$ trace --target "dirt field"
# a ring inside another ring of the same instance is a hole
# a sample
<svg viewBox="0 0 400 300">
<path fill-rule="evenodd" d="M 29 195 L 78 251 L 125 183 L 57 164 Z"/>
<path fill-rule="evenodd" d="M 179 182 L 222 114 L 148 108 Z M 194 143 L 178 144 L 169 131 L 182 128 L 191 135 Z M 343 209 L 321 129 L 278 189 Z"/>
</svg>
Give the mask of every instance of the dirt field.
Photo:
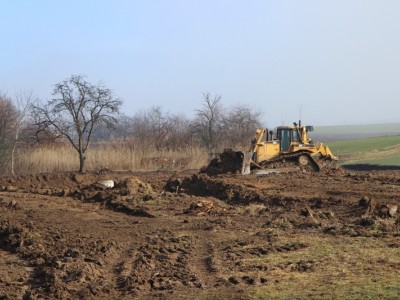
<svg viewBox="0 0 400 300">
<path fill-rule="evenodd" d="M 323 298 L 390 299 L 400 298 L 400 208 L 400 171 L 356 172 L 338 170 L 315 173 L 302 171 L 280 174 L 242 176 L 233 174 L 209 176 L 196 171 L 139 173 L 102 171 L 82 175 L 75 173 L 45 174 L 34 176 L 0 178 L 0 299 L 319 299 Z M 114 188 L 107 188 L 95 182 L 100 180 L 114 180 Z"/>
</svg>

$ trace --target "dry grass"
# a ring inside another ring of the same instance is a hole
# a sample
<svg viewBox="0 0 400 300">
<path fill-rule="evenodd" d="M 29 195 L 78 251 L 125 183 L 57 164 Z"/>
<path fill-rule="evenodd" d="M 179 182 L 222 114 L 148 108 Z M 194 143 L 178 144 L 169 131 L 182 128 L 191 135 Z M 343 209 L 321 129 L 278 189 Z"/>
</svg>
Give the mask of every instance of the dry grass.
<svg viewBox="0 0 400 300">
<path fill-rule="evenodd" d="M 250 298 L 255 299 L 398 299 L 400 295 L 399 274 L 400 260 L 400 248 L 388 246 L 395 242 L 396 238 L 379 240 L 367 238 L 336 237 L 304 236 L 300 240 L 310 245 L 306 249 L 285 253 L 273 253 L 261 258 L 269 267 L 272 280 L 269 285 L 253 289 Z M 299 271 L 294 268 L 300 262 L 305 262 L 312 266 L 312 270 Z"/>
<path fill-rule="evenodd" d="M 103 143 L 94 145 L 88 150 L 87 155 L 86 170 L 97 170 L 105 168 L 116 170 L 155 170 L 166 169 L 170 170 L 197 169 L 208 163 L 208 155 L 206 150 L 200 147 L 189 147 L 180 151 L 148 149 L 121 142 L 114 142 L 112 143 Z M 49 146 L 49 145 L 25 149 L 20 149 L 16 163 L 16 174 L 33 174 L 47 172 L 69 171 L 78 170 L 79 166 L 79 160 L 77 151 L 67 144 Z"/>
</svg>

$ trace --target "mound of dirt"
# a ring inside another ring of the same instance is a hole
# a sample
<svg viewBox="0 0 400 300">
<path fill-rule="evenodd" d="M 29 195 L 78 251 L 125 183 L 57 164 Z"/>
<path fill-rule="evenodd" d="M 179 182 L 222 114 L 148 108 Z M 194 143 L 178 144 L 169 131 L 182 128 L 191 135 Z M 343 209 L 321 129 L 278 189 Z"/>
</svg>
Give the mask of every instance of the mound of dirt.
<svg viewBox="0 0 400 300">
<path fill-rule="evenodd" d="M 198 196 L 207 197 L 211 196 L 224 201 L 229 204 L 240 205 L 246 205 L 253 202 L 264 202 L 263 198 L 258 189 L 246 187 L 241 184 L 236 184 L 227 182 L 222 179 L 209 177 L 205 174 L 195 174 L 191 177 L 185 178 L 182 183 L 182 191 L 190 195 L 194 195 Z"/>
<path fill-rule="evenodd" d="M 135 195 L 139 193 L 144 194 L 152 194 L 153 190 L 150 184 L 144 182 L 138 178 L 136 177 L 130 177 L 123 180 L 114 187 L 119 190 L 120 194 L 131 195 Z"/>
<path fill-rule="evenodd" d="M 164 187 L 164 191 L 175 193 L 178 193 L 180 190 L 182 183 L 182 179 L 177 175 L 179 174 L 174 173 L 168 180 Z"/>
<path fill-rule="evenodd" d="M 192 202 L 189 207 L 185 210 L 184 211 L 185 214 L 189 214 L 201 216 L 212 215 L 224 215 L 228 209 L 229 208 L 225 207 L 215 199 L 202 199 L 196 202 Z"/>
<path fill-rule="evenodd" d="M 233 173 L 233 174 L 241 172 L 244 155 L 241 151 L 234 151 L 231 149 L 225 149 L 222 153 L 215 158 L 211 160 L 208 166 L 201 169 L 199 173 L 205 173 L 210 176 L 221 174 Z"/>
<path fill-rule="evenodd" d="M 130 177 L 122 179 L 111 188 L 97 182 L 91 184 L 78 189 L 68 195 L 77 199 L 88 202 L 95 202 L 103 204 L 107 208 L 120 212 L 123 212 L 129 215 L 154 218 L 154 215 L 146 211 L 148 210 L 140 205 L 147 201 L 154 199 L 155 194 L 150 184 L 147 183 L 134 176 L 130 176 Z"/>
</svg>

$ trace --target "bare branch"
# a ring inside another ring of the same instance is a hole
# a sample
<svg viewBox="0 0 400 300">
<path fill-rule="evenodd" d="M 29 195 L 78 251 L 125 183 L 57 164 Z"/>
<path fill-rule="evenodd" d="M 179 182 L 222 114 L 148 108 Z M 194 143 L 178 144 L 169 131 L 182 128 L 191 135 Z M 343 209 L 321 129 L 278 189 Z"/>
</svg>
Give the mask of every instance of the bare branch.
<svg viewBox="0 0 400 300">
<path fill-rule="evenodd" d="M 85 168 L 86 152 L 90 144 L 94 129 L 101 124 L 113 125 L 116 121 L 115 115 L 118 115 L 122 101 L 112 95 L 112 91 L 99 84 L 93 85 L 86 81 L 82 75 L 73 75 L 69 78 L 54 86 L 53 94 L 54 98 L 45 104 L 37 103 L 32 107 L 38 124 L 41 128 L 52 127 L 67 139 L 78 152 L 80 161 L 80 172 L 84 172 Z"/>
<path fill-rule="evenodd" d="M 217 95 L 212 98 L 209 93 L 203 93 L 203 98 L 202 109 L 197 109 L 195 110 L 197 118 L 194 122 L 193 127 L 195 131 L 199 136 L 204 145 L 211 151 L 217 147 L 219 138 L 221 137 L 222 132 L 221 128 L 222 122 L 223 108 L 221 104 L 221 95 Z"/>
</svg>

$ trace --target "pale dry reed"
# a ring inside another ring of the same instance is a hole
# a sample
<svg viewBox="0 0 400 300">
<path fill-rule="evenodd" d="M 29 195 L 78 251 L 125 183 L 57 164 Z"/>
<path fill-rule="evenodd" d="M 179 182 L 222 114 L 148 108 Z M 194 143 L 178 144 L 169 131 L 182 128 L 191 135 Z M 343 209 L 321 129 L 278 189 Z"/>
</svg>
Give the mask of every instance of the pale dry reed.
<svg viewBox="0 0 400 300">
<path fill-rule="evenodd" d="M 206 150 L 198 146 L 192 147 L 188 147 L 179 151 L 174 151 L 166 149 L 159 150 L 146 148 L 122 142 L 110 142 L 106 143 L 97 143 L 92 145 L 87 152 L 86 168 L 88 171 L 107 168 L 111 170 L 116 170 L 151 171 L 163 169 L 173 170 L 192 169 L 198 169 L 208 163 L 208 154 Z M 19 149 L 16 161 L 16 173 L 21 174 L 27 174 L 48 173 L 64 171 L 75 171 L 79 169 L 79 160 L 77 151 L 67 144 L 60 144 L 56 145 L 48 145 L 32 147 L 32 148 Z"/>
</svg>

